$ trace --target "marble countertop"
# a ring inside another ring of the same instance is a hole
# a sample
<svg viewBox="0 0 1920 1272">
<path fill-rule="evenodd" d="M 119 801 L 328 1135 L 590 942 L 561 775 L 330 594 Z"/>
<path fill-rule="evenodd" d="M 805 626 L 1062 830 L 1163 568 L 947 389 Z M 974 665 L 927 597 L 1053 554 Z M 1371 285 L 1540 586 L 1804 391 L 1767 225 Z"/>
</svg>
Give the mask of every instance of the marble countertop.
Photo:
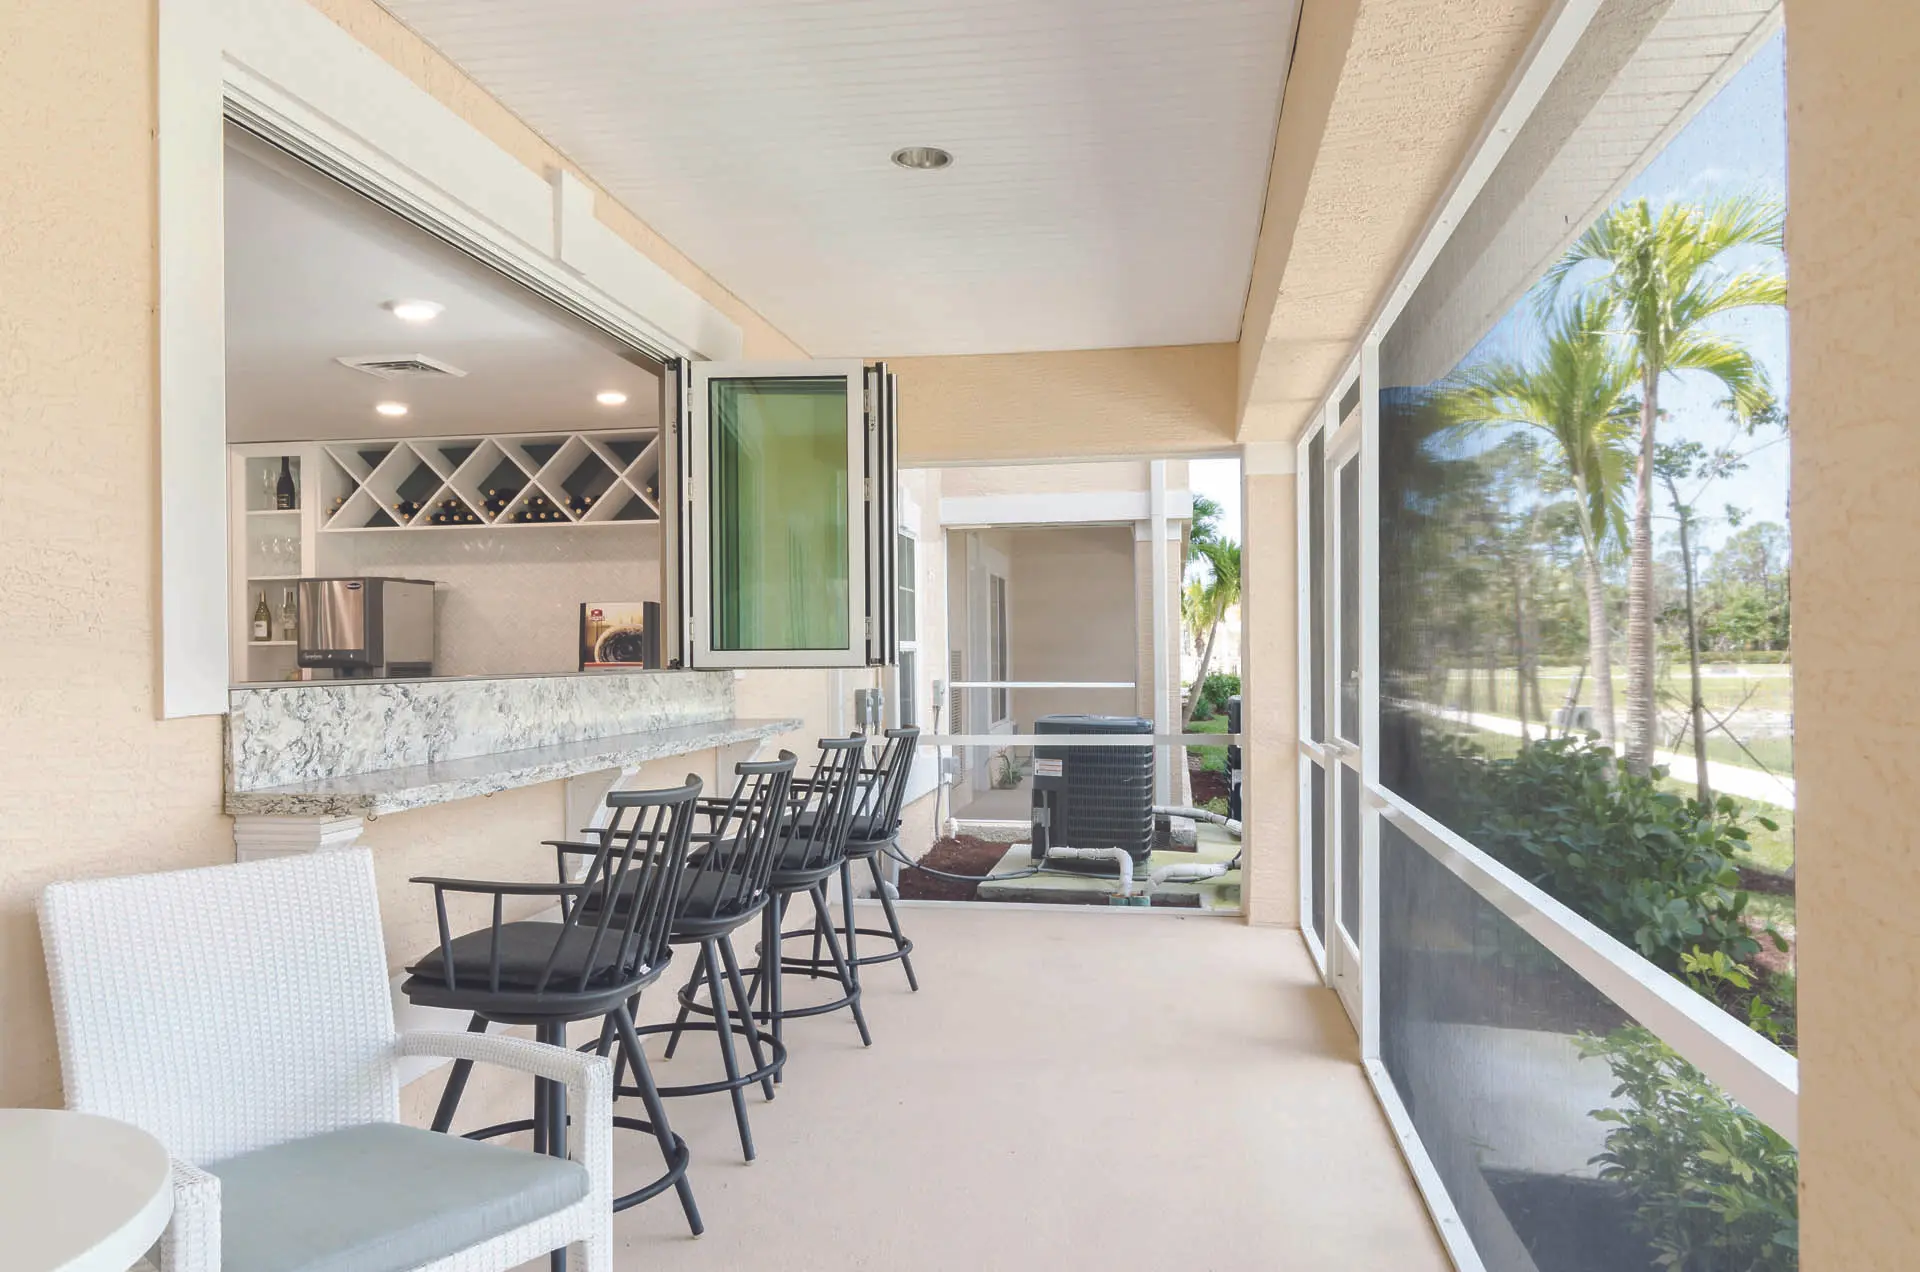
<svg viewBox="0 0 1920 1272">
<path fill-rule="evenodd" d="M 613 769 L 632 767 L 654 760 L 773 737 L 802 727 L 799 719 L 746 719 L 729 717 L 666 726 L 596 738 L 515 749 L 226 793 L 225 806 L 228 814 L 282 816 L 375 816 Z"/>
</svg>

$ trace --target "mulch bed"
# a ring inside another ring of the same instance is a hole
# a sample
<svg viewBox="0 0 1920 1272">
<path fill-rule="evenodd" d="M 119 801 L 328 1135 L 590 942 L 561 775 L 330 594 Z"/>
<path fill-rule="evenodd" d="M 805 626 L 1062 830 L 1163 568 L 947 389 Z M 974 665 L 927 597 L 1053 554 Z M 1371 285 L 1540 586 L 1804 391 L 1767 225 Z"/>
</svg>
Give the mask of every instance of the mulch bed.
<svg viewBox="0 0 1920 1272">
<path fill-rule="evenodd" d="M 1193 799 L 1195 807 L 1202 807 L 1210 800 L 1216 798 L 1225 799 L 1229 796 L 1230 785 L 1227 774 L 1219 772 L 1211 772 L 1198 768 L 1198 760 L 1189 760 L 1189 775 Z"/>
<path fill-rule="evenodd" d="M 972 836 L 940 838 L 919 861 L 929 867 L 949 872 L 976 875 L 989 875 L 1008 850 L 1009 845 L 987 842 Z M 977 901 L 977 883 L 943 878 L 902 866 L 899 875 L 899 895 L 906 900 Z"/>
</svg>

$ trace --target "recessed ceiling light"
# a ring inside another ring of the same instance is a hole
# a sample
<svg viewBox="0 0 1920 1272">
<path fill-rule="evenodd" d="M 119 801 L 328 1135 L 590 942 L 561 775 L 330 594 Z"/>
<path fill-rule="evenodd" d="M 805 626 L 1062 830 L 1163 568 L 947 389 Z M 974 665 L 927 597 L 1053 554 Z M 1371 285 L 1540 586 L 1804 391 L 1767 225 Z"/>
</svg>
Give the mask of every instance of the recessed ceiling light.
<svg viewBox="0 0 1920 1272">
<path fill-rule="evenodd" d="M 893 163 L 904 168 L 916 170 L 934 170 L 943 169 L 953 164 L 953 154 L 939 147 L 913 146 L 895 151 L 891 157 Z"/>
<path fill-rule="evenodd" d="M 603 406 L 614 407 L 625 404 L 628 399 L 626 393 L 615 390 L 610 390 L 597 393 L 595 400 Z"/>
<path fill-rule="evenodd" d="M 405 416 L 409 409 L 406 404 L 394 401 L 385 401 L 377 404 L 375 409 L 378 414 L 388 417 L 398 417 Z"/>
<path fill-rule="evenodd" d="M 413 299 L 389 300 L 384 306 L 398 318 L 411 323 L 427 323 L 444 311 L 444 305 L 427 300 Z"/>
</svg>

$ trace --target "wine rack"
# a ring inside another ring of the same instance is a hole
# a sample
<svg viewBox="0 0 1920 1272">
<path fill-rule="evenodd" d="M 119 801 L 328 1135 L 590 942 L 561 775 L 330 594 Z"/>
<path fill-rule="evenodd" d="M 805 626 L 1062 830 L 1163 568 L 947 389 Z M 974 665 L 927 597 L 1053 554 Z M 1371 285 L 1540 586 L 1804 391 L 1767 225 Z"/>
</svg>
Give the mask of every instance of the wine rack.
<svg viewBox="0 0 1920 1272">
<path fill-rule="evenodd" d="M 319 530 L 323 533 L 451 531 L 480 528 L 516 530 L 657 523 L 660 518 L 659 491 L 661 449 L 657 432 L 650 430 L 604 430 L 592 432 L 368 440 L 318 443 L 320 478 Z"/>
</svg>

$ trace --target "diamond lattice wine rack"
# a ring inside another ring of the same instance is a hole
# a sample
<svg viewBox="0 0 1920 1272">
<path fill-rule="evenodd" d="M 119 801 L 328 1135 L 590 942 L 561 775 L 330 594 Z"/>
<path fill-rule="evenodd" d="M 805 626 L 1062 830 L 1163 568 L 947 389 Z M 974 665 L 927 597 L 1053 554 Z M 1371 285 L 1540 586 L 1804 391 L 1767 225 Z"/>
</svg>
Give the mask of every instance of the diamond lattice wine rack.
<svg viewBox="0 0 1920 1272">
<path fill-rule="evenodd" d="M 633 525 L 659 522 L 659 438 L 654 430 L 607 430 L 593 432 L 366 440 L 322 443 L 320 529 L 324 532 L 382 532 L 452 530 L 482 526 L 515 529 Z"/>
</svg>

